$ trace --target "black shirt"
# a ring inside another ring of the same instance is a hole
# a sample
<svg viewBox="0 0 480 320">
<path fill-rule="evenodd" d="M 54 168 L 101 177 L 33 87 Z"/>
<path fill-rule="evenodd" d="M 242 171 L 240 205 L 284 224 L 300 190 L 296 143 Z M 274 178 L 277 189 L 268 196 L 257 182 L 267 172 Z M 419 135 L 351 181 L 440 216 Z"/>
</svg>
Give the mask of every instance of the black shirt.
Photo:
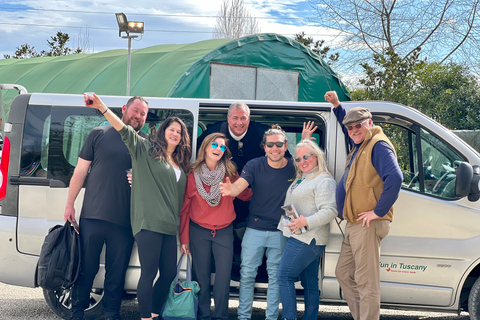
<svg viewBox="0 0 480 320">
<path fill-rule="evenodd" d="M 92 161 L 86 184 L 86 189 L 80 218 L 97 219 L 107 221 L 126 227 L 130 227 L 130 203 L 131 189 L 126 177 L 126 170 L 131 168 L 132 164 L 129 152 L 120 135 L 112 126 L 102 126 L 92 130 L 86 140 L 79 155 L 80 158 L 88 161 Z"/>
<path fill-rule="evenodd" d="M 278 169 L 270 166 L 267 157 L 259 157 L 248 162 L 242 171 L 241 177 L 247 181 L 253 192 L 250 205 L 250 214 L 247 220 L 247 227 L 264 231 L 277 231 L 277 226 L 281 216 L 285 212 L 281 208 L 284 204 L 287 189 L 289 188 L 295 177 L 295 168 L 292 160 L 288 159 L 287 166 Z"/>
</svg>

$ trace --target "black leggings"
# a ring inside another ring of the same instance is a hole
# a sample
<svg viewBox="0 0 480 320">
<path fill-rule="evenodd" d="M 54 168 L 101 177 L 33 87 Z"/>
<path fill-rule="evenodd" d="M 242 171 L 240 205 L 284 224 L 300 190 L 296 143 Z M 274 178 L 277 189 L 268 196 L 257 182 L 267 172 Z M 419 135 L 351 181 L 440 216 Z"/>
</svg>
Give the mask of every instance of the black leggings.
<svg viewBox="0 0 480 320">
<path fill-rule="evenodd" d="M 175 235 L 168 235 L 142 229 L 142 230 L 134 236 L 137 244 L 139 259 L 141 267 L 141 273 L 137 289 L 137 297 L 141 318 L 150 318 L 152 313 L 160 314 L 161 309 L 168 295 L 170 285 L 176 274 L 177 250 L 177 243 Z M 160 276 L 153 286 L 153 282 L 157 274 L 160 270 Z"/>
</svg>

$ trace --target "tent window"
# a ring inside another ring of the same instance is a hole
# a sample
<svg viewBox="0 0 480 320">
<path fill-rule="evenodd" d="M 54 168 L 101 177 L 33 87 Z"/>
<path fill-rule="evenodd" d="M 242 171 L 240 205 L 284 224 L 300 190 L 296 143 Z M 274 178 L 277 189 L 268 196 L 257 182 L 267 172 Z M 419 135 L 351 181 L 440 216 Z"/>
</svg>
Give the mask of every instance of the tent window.
<svg viewBox="0 0 480 320">
<path fill-rule="evenodd" d="M 210 90 L 210 98 L 215 99 L 265 100 L 290 101 L 298 101 L 298 93 L 299 73 L 290 71 L 232 65 L 211 63 Z"/>
<path fill-rule="evenodd" d="M 257 91 L 256 100 L 290 101 L 298 101 L 298 82 L 299 76 L 298 72 L 258 68 L 257 71 Z"/>
<path fill-rule="evenodd" d="M 255 88 L 256 68 L 252 67 L 244 67 L 220 64 L 211 64 L 210 89 L 210 98 L 215 99 L 230 99 L 251 100 L 255 100 Z"/>
</svg>

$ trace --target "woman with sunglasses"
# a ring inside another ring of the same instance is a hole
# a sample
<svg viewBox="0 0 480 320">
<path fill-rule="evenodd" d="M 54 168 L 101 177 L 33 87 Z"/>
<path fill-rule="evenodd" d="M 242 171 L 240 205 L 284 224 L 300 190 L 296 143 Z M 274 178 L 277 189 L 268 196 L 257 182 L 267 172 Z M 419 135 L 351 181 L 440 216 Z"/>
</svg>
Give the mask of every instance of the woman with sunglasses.
<svg viewBox="0 0 480 320">
<path fill-rule="evenodd" d="M 156 134 L 149 139 L 144 138 L 137 134 L 131 126 L 125 124 L 95 95 L 84 94 L 85 106 L 99 110 L 118 132 L 128 149 L 132 159 L 132 166 L 135 177 L 132 184 L 131 205 L 131 224 L 138 250 L 141 272 L 137 288 L 137 295 L 141 319 L 159 319 L 159 314 L 168 294 L 169 287 L 176 274 L 177 243 L 176 239 L 179 223 L 179 215 L 183 200 L 185 187 L 187 182 L 186 175 L 190 167 L 191 150 L 190 139 L 186 126 L 182 120 L 176 117 L 169 117 L 163 121 Z M 155 281 L 158 271 L 160 271 L 160 277 Z M 105 201 L 115 201 L 115 199 L 105 199 Z"/>
<path fill-rule="evenodd" d="M 232 156 L 228 147 L 228 141 L 224 133 L 212 133 L 204 139 L 190 173 L 188 177 L 183 206 L 180 215 L 180 232 L 181 252 L 189 254 L 191 250 L 193 262 L 193 271 L 196 279 L 200 286 L 199 299 L 198 319 L 227 319 L 231 269 L 233 258 L 233 244 L 234 236 L 232 223 L 236 216 L 233 205 L 234 197 L 222 197 L 219 186 L 219 182 L 225 182 L 227 177 L 231 180 L 239 179 L 235 164 L 230 160 Z M 213 254 L 215 269 L 215 282 L 213 288 L 213 295 L 215 306 L 214 312 L 210 311 L 211 299 L 210 291 L 211 271 L 211 258 Z M 244 201 L 250 200 L 252 194 L 250 189 L 246 189 L 236 197 Z"/>
<path fill-rule="evenodd" d="M 279 284 L 281 300 L 283 308 L 282 314 L 284 319 L 291 320 L 297 319 L 296 298 L 296 292 L 294 283 L 299 277 L 304 288 L 305 308 L 303 319 L 308 320 L 317 320 L 319 305 L 319 296 L 318 275 L 320 258 L 328 242 L 330 223 L 337 215 L 335 198 L 336 182 L 328 171 L 324 153 L 315 142 L 307 139 L 297 144 L 294 160 L 296 171 L 296 178 L 287 191 L 285 201 L 285 205 L 293 204 L 299 217 L 292 220 L 287 224 L 285 220 L 281 218 L 278 228 L 288 240 L 283 253 L 277 273 L 277 279 Z M 302 233 L 302 228 L 307 231 Z"/>
</svg>

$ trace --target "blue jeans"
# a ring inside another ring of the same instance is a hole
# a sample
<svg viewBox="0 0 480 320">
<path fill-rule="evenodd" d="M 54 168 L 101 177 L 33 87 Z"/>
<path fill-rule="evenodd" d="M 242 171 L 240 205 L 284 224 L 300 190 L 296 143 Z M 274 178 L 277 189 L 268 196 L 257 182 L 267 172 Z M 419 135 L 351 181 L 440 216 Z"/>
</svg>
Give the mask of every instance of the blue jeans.
<svg viewBox="0 0 480 320">
<path fill-rule="evenodd" d="M 269 281 L 268 283 L 266 317 L 267 320 L 278 320 L 280 298 L 279 289 L 276 277 L 278 268 L 282 254 L 284 248 L 287 240 L 280 231 L 262 231 L 250 228 L 247 228 L 242 241 L 241 264 L 241 268 L 240 272 L 241 276 L 239 297 L 238 318 L 240 320 L 251 319 L 252 313 L 252 306 L 254 298 L 254 286 L 258 268 L 262 263 L 263 257 L 266 252 L 267 259 L 267 269 Z"/>
<path fill-rule="evenodd" d="M 319 303 L 319 281 L 318 277 L 320 257 L 326 247 L 317 245 L 314 238 L 309 245 L 292 237 L 289 237 L 277 273 L 277 278 L 279 285 L 282 304 L 282 314 L 284 319 L 293 320 L 297 318 L 295 280 L 299 277 L 304 290 L 304 301 L 305 305 L 304 320 L 316 320 L 318 315 Z"/>
</svg>

